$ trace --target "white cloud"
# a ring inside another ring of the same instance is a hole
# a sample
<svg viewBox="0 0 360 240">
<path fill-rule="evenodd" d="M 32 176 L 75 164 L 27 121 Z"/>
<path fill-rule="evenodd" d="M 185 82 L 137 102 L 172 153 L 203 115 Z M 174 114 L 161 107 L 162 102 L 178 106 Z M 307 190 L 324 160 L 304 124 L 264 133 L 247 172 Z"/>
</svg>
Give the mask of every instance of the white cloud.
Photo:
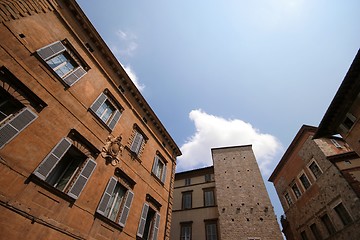
<svg viewBox="0 0 360 240">
<path fill-rule="evenodd" d="M 133 56 L 138 47 L 137 40 L 137 38 L 135 34 L 129 32 L 125 32 L 121 30 L 117 30 L 115 33 L 116 39 L 115 44 L 113 41 L 109 44 L 110 48 L 114 54 L 119 56 L 120 57 L 125 56 L 123 55 L 129 56 Z"/>
<path fill-rule="evenodd" d="M 125 65 L 127 66 L 123 66 L 124 69 L 130 78 L 133 82 L 140 92 L 144 91 L 145 85 L 141 84 L 138 80 L 138 79 L 135 73 L 132 69 L 130 65 Z"/>
<path fill-rule="evenodd" d="M 196 131 L 181 148 L 183 155 L 178 158 L 177 171 L 183 171 L 212 165 L 211 148 L 246 145 L 251 144 L 258 162 L 260 169 L 263 174 L 268 175 L 271 171 L 270 166 L 276 153 L 282 149 L 280 142 L 272 135 L 262 133 L 250 124 L 238 119 L 225 119 L 221 117 L 208 114 L 201 110 L 192 110 L 189 115 L 189 117 L 195 124 Z"/>
</svg>

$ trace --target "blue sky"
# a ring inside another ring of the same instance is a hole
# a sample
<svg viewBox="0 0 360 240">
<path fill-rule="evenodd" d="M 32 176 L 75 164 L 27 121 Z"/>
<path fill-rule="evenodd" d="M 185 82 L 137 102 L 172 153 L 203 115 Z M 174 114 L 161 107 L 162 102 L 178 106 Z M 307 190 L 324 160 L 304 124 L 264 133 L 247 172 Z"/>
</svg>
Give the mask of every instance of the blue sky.
<svg viewBox="0 0 360 240">
<path fill-rule="evenodd" d="M 254 0 L 250 1 L 236 0 L 161 1 L 81 0 L 78 3 L 130 76 L 182 151 L 183 155 L 178 160 L 177 172 L 212 165 L 210 149 L 214 147 L 253 144 L 253 148 L 263 176 L 266 181 L 297 132 L 303 124 L 317 126 L 322 118 L 346 73 L 360 46 L 359 16 L 360 1 L 356 0 L 339 1 L 335 0 Z M 278 218 L 283 212 L 272 184 L 266 183 L 273 204 Z"/>
</svg>

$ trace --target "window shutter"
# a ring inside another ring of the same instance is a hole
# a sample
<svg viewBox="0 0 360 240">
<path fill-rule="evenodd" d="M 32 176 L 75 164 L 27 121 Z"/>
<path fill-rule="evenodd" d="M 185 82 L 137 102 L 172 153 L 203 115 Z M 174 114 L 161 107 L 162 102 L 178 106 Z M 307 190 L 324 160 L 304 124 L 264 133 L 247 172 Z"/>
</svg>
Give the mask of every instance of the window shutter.
<svg viewBox="0 0 360 240">
<path fill-rule="evenodd" d="M 136 134 L 132 143 L 131 147 L 131 151 L 136 152 L 134 153 L 139 153 L 140 148 L 143 140 L 143 136 L 140 133 L 136 132 Z"/>
<path fill-rule="evenodd" d="M 88 180 L 92 174 L 96 166 L 96 162 L 91 158 L 88 158 L 88 160 L 82 170 L 77 179 L 71 188 L 68 193 L 69 196 L 75 199 L 77 199 L 85 186 Z"/>
<path fill-rule="evenodd" d="M 112 194 L 114 191 L 117 181 L 114 177 L 111 177 L 108 183 L 104 193 L 101 199 L 97 209 L 97 212 L 104 216 L 108 204 Z"/>
<path fill-rule="evenodd" d="M 0 149 L 7 143 L 11 140 L 19 133 L 35 120 L 38 116 L 34 113 L 28 108 L 23 108 L 17 115 L 8 122 L 1 127 L 0 130 Z"/>
<path fill-rule="evenodd" d="M 63 80 L 68 86 L 72 86 L 74 84 L 82 77 L 87 73 L 82 67 L 78 67 L 68 75 L 67 76 L 63 78 Z"/>
<path fill-rule="evenodd" d="M 159 228 L 160 219 L 160 215 L 157 211 L 156 213 L 155 222 L 153 231 L 152 238 L 150 239 L 154 240 L 158 240 L 157 239 Z"/>
<path fill-rule="evenodd" d="M 52 150 L 45 158 L 34 172 L 35 175 L 41 179 L 44 180 L 48 177 L 49 174 L 57 164 L 71 146 L 72 144 L 71 140 L 67 139 L 68 138 L 63 138 Z"/>
<path fill-rule="evenodd" d="M 128 193 L 126 197 L 124 206 L 120 216 L 119 223 L 120 226 L 124 227 L 129 213 L 132 201 L 134 194 L 132 191 L 128 190 Z"/>
<path fill-rule="evenodd" d="M 144 230 L 146 222 L 147 215 L 149 207 L 150 206 L 146 203 L 144 203 L 142 210 L 141 218 L 139 223 L 137 235 L 138 236 L 141 238 L 143 237 Z"/>
<path fill-rule="evenodd" d="M 95 114 L 96 112 L 100 107 L 107 99 L 107 98 L 106 94 L 102 93 L 99 96 L 91 106 L 90 108 Z"/>
<path fill-rule="evenodd" d="M 66 50 L 65 46 L 59 41 L 56 42 L 51 44 L 38 50 L 37 49 L 37 54 L 44 60 L 46 60 Z"/>
<path fill-rule="evenodd" d="M 164 184 L 165 183 L 166 177 L 166 172 L 167 168 L 165 163 L 164 162 L 162 176 L 161 180 Z"/>
<path fill-rule="evenodd" d="M 121 113 L 119 110 L 116 110 L 112 119 L 108 125 L 111 130 L 113 130 L 115 126 L 119 120 Z"/>
<path fill-rule="evenodd" d="M 158 156 L 155 156 L 154 160 L 153 169 L 152 167 L 152 171 L 156 176 L 156 171 L 158 166 L 158 162 L 159 160 Z"/>
</svg>

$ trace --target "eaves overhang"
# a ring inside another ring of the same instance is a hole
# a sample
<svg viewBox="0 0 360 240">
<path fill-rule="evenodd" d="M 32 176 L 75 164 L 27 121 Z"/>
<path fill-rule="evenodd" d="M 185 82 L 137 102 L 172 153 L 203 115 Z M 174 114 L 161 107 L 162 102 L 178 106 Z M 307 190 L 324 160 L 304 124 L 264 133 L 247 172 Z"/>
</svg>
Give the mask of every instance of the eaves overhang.
<svg viewBox="0 0 360 240">
<path fill-rule="evenodd" d="M 360 92 L 360 51 L 359 49 L 347 73 L 336 94 L 332 101 L 319 125 L 318 129 L 313 138 L 327 137 L 338 134 L 337 130 L 339 125 L 342 123 L 346 114 L 349 110 L 356 99 Z"/>
</svg>

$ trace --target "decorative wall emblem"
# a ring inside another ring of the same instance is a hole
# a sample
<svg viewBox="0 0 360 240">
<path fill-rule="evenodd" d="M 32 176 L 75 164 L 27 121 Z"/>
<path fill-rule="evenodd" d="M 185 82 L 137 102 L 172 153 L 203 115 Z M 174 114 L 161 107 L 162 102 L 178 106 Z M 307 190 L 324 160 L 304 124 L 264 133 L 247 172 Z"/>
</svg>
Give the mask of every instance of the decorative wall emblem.
<svg viewBox="0 0 360 240">
<path fill-rule="evenodd" d="M 116 166 L 120 161 L 121 156 L 122 158 L 122 153 L 124 148 L 122 144 L 121 143 L 122 137 L 121 135 L 117 137 L 109 136 L 107 137 L 106 143 L 102 149 L 101 155 L 104 157 L 107 163 L 111 163 L 111 165 Z"/>
</svg>

